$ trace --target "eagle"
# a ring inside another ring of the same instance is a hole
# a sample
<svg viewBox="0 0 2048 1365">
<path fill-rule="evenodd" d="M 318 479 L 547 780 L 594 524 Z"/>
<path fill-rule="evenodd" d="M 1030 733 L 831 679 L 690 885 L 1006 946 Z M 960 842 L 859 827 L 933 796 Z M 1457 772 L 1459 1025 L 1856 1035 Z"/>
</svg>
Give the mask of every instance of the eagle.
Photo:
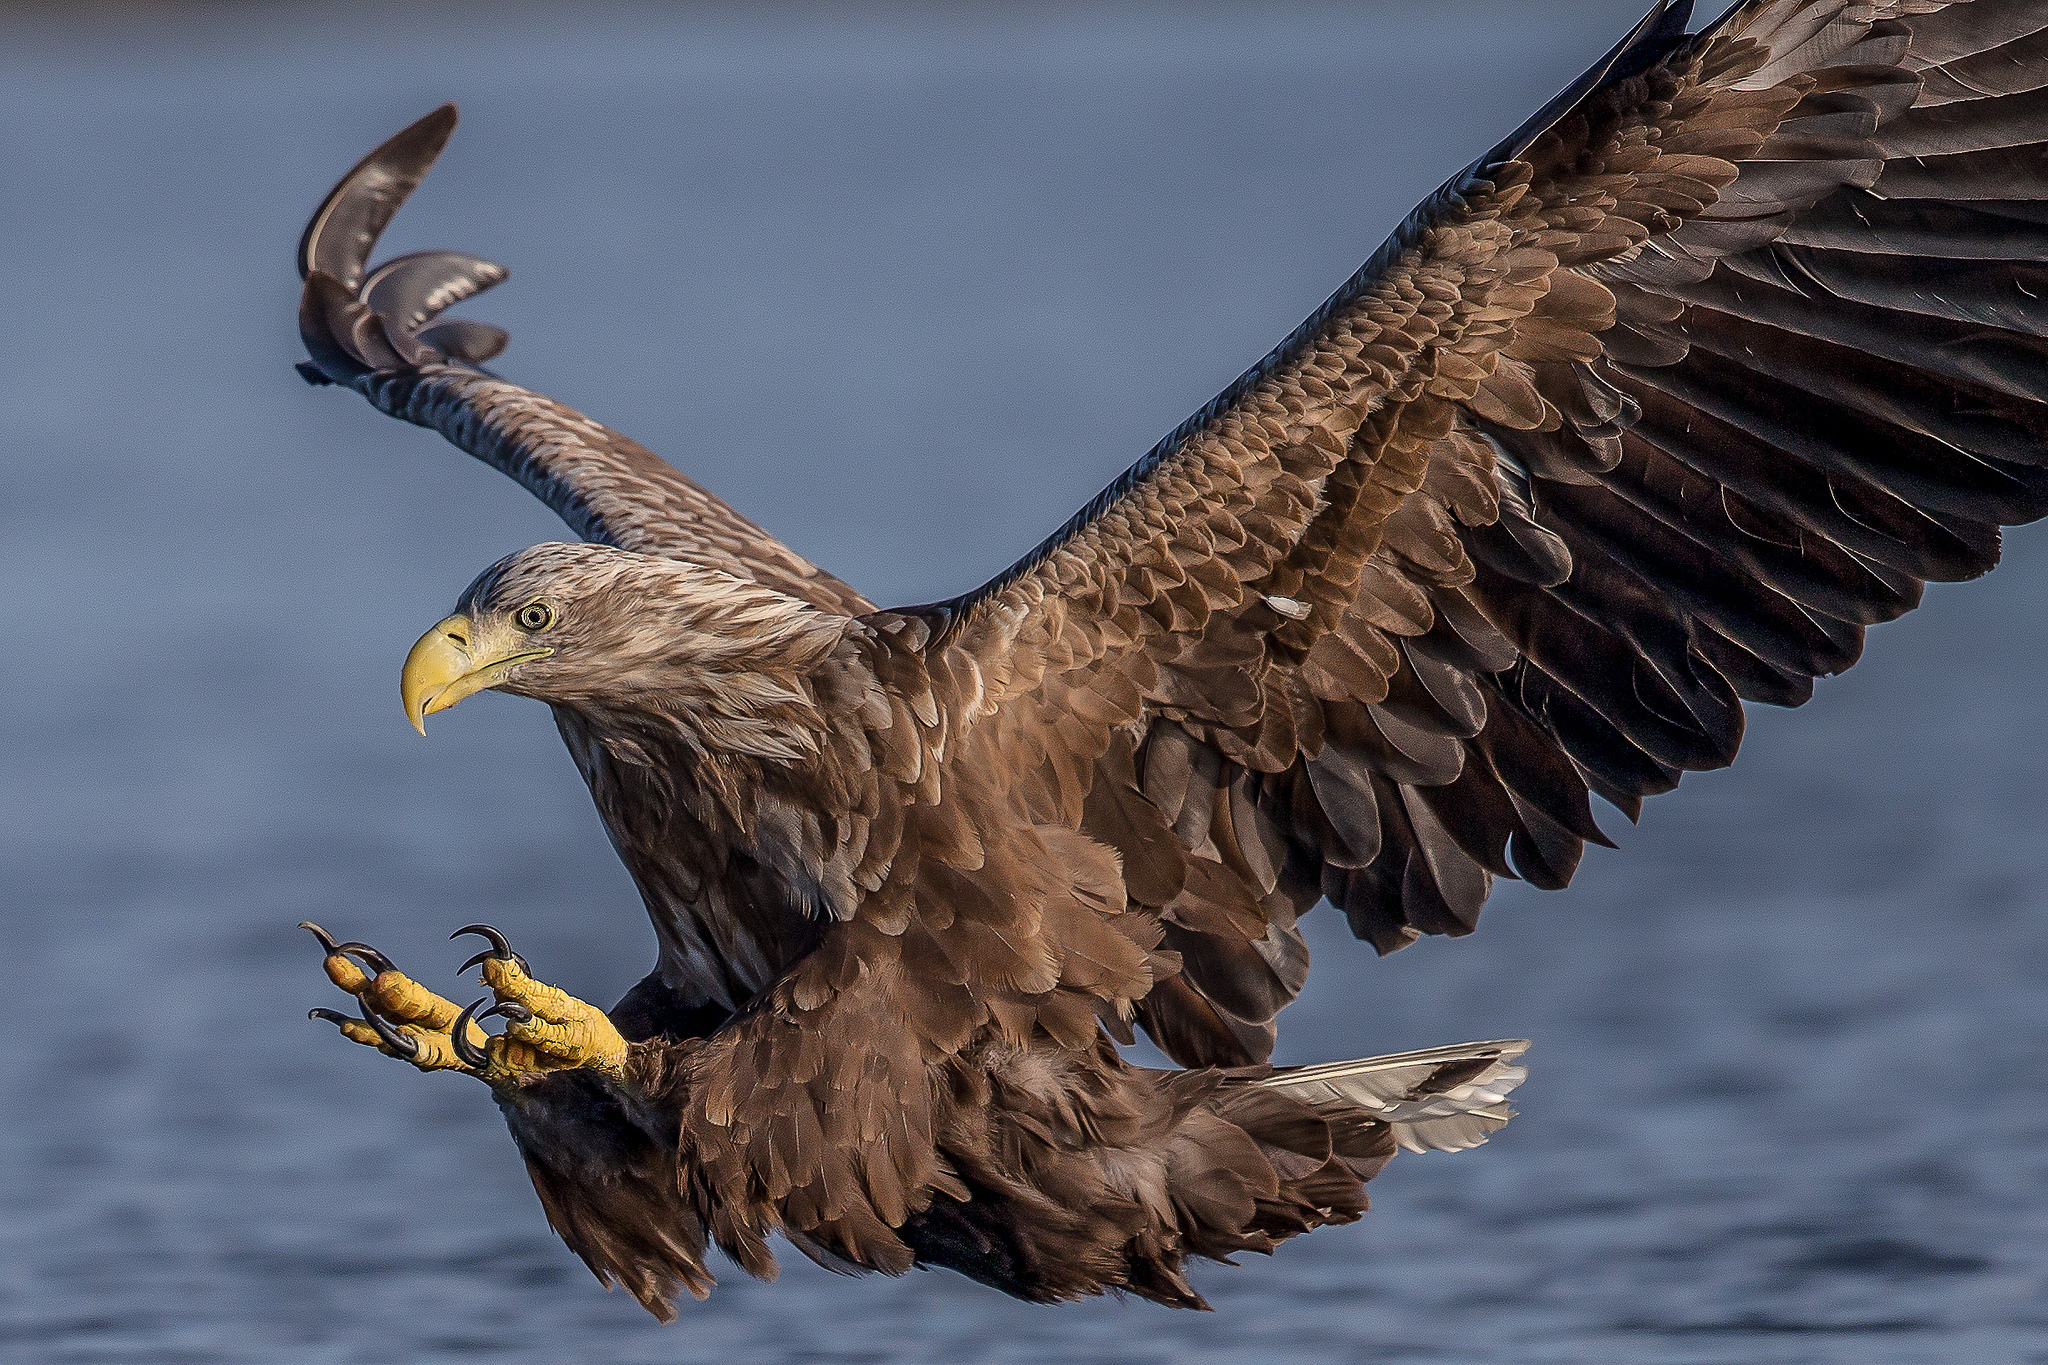
<svg viewBox="0 0 2048 1365">
<path fill-rule="evenodd" d="M 1434 192 L 1301 326 L 1011 568 L 951 600 L 882 610 L 627 437 L 489 370 L 507 334 L 444 311 L 505 279 L 501 266 L 446 250 L 368 264 L 379 235 L 440 154 L 457 121 L 446 105 L 389 139 L 339 181 L 299 244 L 304 378 L 350 389 L 519 480 L 582 539 L 527 548 L 485 569 L 404 661 L 401 699 L 413 725 L 485 688 L 545 701 L 654 923 L 659 961 L 609 1012 L 546 984 L 498 929 L 474 924 L 485 996 L 465 1008 L 424 988 L 373 947 L 311 928 L 355 1013 L 315 1010 L 358 1044 L 489 1084 L 554 1228 L 594 1271 L 664 1319 L 711 1287 L 707 1248 L 770 1276 L 772 1234 L 840 1272 L 946 1267 L 1032 1302 L 1118 1292 L 1200 1309 L 1187 1268 L 1360 1217 L 1369 1180 L 1400 1150 L 1469 1149 L 1507 1121 L 1525 1042 L 1512 1039 L 1300 1068 L 1271 1066 L 1277 1019 L 1309 971 L 1300 919 L 1326 900 L 1378 953 L 1473 929 L 1496 876 L 1563 889 L 1588 842 L 1607 845 L 1591 796 L 1636 819 L 1644 798 L 1734 759 L 1748 701 L 1793 707 L 1858 658 L 1866 628 L 1914 608 L 1926 583 L 1981 576 L 1997 562 L 2000 530 L 2048 511 L 2048 0 L 1749 0 L 1693 33 L 1689 3 L 1665 0 L 1553 102 Z M 1126 1058 L 1142 1031 L 1179 1069 Z"/>
</svg>

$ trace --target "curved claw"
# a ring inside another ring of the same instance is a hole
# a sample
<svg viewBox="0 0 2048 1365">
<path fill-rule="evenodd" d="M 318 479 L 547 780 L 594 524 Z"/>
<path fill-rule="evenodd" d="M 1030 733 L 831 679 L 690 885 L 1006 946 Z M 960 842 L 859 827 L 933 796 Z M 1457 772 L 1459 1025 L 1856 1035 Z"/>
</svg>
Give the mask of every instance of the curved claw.
<svg viewBox="0 0 2048 1365">
<path fill-rule="evenodd" d="M 462 936 L 472 934 L 486 938 L 492 945 L 491 949 L 473 956 L 458 967 L 458 974 L 464 973 L 487 959 L 516 962 L 523 972 L 531 973 L 524 958 L 512 950 L 505 935 L 494 927 L 486 924 L 473 924 L 462 927 L 450 935 L 451 941 Z"/>
<path fill-rule="evenodd" d="M 396 970 L 395 965 L 386 955 L 366 944 L 353 941 L 336 945 L 332 951 L 354 956 L 360 960 L 375 973 L 379 973 Z"/>
<path fill-rule="evenodd" d="M 359 999 L 363 1021 L 369 1024 L 385 1045 L 402 1058 L 410 1059 L 417 1055 L 419 1048 L 418 1040 L 399 1032 L 364 1001 Z"/>
<path fill-rule="evenodd" d="M 464 973 L 486 960 L 508 960 L 501 957 L 493 951 L 487 951 L 475 955 L 463 963 L 458 969 L 458 975 Z M 524 973 L 531 977 L 532 973 L 524 957 L 514 952 L 509 960 L 516 963 Z"/>
<path fill-rule="evenodd" d="M 451 941 L 465 935 L 474 935 L 485 937 L 492 945 L 495 955 L 502 960 L 510 960 L 512 953 L 509 942 L 502 932 L 489 925 L 480 923 L 463 926 L 449 935 Z"/>
<path fill-rule="evenodd" d="M 359 959 L 375 973 L 395 970 L 395 965 L 386 955 L 366 944 L 359 942 L 339 942 L 321 926 L 312 921 L 302 921 L 296 926 L 310 932 L 315 936 L 328 956 L 340 954 L 353 956 Z"/>
<path fill-rule="evenodd" d="M 348 1016 L 329 1008 L 315 1008 L 308 1011 L 308 1018 L 326 1021 L 338 1026 L 342 1026 L 354 1021 Z"/>
<path fill-rule="evenodd" d="M 517 1000 L 504 1000 L 495 1005 L 491 1010 L 485 1012 L 484 1017 L 495 1014 L 513 1023 L 530 1023 L 535 1017 L 531 1010 Z"/>
<path fill-rule="evenodd" d="M 320 943 L 326 954 L 331 955 L 340 950 L 341 945 L 330 933 L 317 923 L 310 921 L 302 921 L 296 926 L 312 933 Z"/>
<path fill-rule="evenodd" d="M 451 1028 L 451 1043 L 459 1059 L 466 1065 L 476 1070 L 484 1070 L 489 1064 L 488 1054 L 469 1040 L 469 1027 L 477 1017 L 477 1009 L 490 997 L 480 997 L 461 1012 Z"/>
</svg>

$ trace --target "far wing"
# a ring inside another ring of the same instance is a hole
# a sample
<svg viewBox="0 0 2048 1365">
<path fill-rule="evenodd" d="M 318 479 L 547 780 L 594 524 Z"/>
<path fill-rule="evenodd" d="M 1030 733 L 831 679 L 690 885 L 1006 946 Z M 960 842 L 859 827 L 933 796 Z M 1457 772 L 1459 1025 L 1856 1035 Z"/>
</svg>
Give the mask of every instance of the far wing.
<svg viewBox="0 0 2048 1365">
<path fill-rule="evenodd" d="M 814 566 L 650 451 L 566 406 L 498 378 L 479 367 L 505 348 L 507 334 L 487 324 L 441 317 L 444 310 L 504 280 L 505 268 L 457 252 L 421 251 L 368 268 L 369 256 L 384 228 L 431 167 L 456 125 L 456 108 L 446 104 L 378 147 L 335 186 L 309 223 L 298 250 L 303 293 L 299 328 L 311 359 L 299 367 L 309 381 L 352 387 L 389 415 L 437 430 L 458 447 L 516 479 L 586 539 L 648 554 L 684 558 L 761 583 L 827 610 L 846 614 L 868 609 L 855 590 Z"/>
<path fill-rule="evenodd" d="M 1184 1064 L 1261 1058 L 1308 967 L 1294 919 L 1326 895 L 1382 953 L 1429 933 L 1470 933 L 1496 875 L 1562 888 L 1597 828 L 1589 790 L 1635 816 L 1642 797 L 1734 758 L 1746 700 L 1792 705 L 1859 656 L 1865 626 L 1909 611 L 1927 580 L 1975 577 L 1996 562 L 1999 526 L 2048 513 L 2048 12 L 2037 0 L 1750 0 L 1698 35 L 1685 34 L 1688 5 L 1663 5 L 1575 87 L 1415 211 L 1373 259 L 1290 338 L 1014 569 L 962 599 L 896 614 L 951 692 L 954 757 L 1001 765 L 1037 819 L 1066 821 L 1119 849 L 1131 900 L 1158 913 L 1185 966 L 1144 1004 L 1152 1034 Z"/>
</svg>

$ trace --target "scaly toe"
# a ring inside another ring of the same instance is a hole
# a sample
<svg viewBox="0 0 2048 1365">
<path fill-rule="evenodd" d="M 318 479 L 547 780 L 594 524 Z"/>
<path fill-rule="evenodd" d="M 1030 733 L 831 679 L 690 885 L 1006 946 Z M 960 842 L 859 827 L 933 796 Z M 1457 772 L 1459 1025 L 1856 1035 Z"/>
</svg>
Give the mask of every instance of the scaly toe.
<svg viewBox="0 0 2048 1365">
<path fill-rule="evenodd" d="M 362 1016 L 356 1019 L 332 1010 L 314 1010 L 311 1016 L 333 1023 L 352 1041 L 408 1061 L 422 1070 L 481 1069 L 466 1053 L 481 1053 L 488 1035 L 472 1024 L 463 1024 L 463 1046 L 458 1046 L 453 1032 L 462 1014 L 458 1007 L 399 972 L 386 954 L 359 942 L 339 942 L 321 926 L 306 921 L 299 926 L 314 934 L 326 953 L 322 965 L 331 982 L 354 997 Z"/>
<path fill-rule="evenodd" d="M 308 1011 L 308 1018 L 321 1020 L 336 1025 L 345 1038 L 362 1045 L 381 1048 L 381 1039 L 375 1030 L 362 1019 L 327 1008 L 316 1008 Z"/>
<path fill-rule="evenodd" d="M 513 951 L 504 935 L 488 925 L 471 925 L 457 932 L 483 935 L 493 946 L 464 966 L 481 966 L 483 979 L 496 995 L 496 1005 L 471 1017 L 477 1021 L 495 1014 L 508 1020 L 508 1029 L 490 1049 L 494 1072 L 526 1074 L 584 1067 L 615 1073 L 624 1066 L 628 1046 L 604 1012 L 556 987 L 534 980 L 523 958 Z"/>
<path fill-rule="evenodd" d="M 392 1054 L 408 1060 L 417 1058 L 420 1048 L 419 1040 L 410 1034 L 404 1033 L 376 1012 L 367 1000 L 359 1000 L 363 1014 L 363 1020 L 374 1030 L 383 1046 Z"/>
</svg>

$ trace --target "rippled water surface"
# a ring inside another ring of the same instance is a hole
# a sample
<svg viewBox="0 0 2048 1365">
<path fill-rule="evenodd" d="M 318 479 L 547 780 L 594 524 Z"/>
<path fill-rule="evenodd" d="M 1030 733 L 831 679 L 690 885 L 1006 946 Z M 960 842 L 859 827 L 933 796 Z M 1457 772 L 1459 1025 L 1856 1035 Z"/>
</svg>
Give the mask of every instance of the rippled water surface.
<svg viewBox="0 0 2048 1365">
<path fill-rule="evenodd" d="M 401 722 L 393 684 L 405 646 L 491 558 L 561 532 L 517 487 L 349 397 L 297 383 L 289 247 L 328 181 L 383 135 L 446 97 L 462 100 L 467 124 L 392 245 L 471 247 L 514 267 L 513 283 L 471 310 L 512 327 L 506 371 L 636 434 L 882 601 L 928 600 L 979 580 L 1029 545 L 1312 308 L 1410 204 L 1574 74 L 1632 18 L 1630 0 L 1523 6 L 1029 10 L 982 18 L 765 9 L 744 20 L 660 13 L 317 10 L 0 22 L 5 575 L 0 1050 L 0 1356 L 27 1361 L 1067 1361 L 2048 1362 L 2048 904 L 2042 839 L 2048 535 L 2014 534 L 2006 569 L 1874 634 L 1867 664 L 1799 713 L 1760 715 L 1735 771 L 1691 779 L 1557 897 L 1504 886 L 1479 936 L 1378 960 L 1323 923 L 1316 981 L 1285 1022 L 1291 1061 L 1524 1033 L 1539 1040 L 1521 1119 L 1481 1153 L 1396 1161 L 1367 1220 L 1198 1276 L 1215 1316 L 1108 1302 L 1032 1309 L 946 1274 L 840 1281 L 795 1258 L 778 1286 L 737 1277 L 670 1329 L 599 1289 L 551 1235 L 482 1088 L 390 1064 L 302 1018 L 329 995 L 296 919 L 315 917 L 453 985 L 449 927 L 488 916 L 576 993 L 610 1000 L 645 969 L 652 937 L 541 707 L 489 695 L 440 720 L 424 745 Z"/>
</svg>

